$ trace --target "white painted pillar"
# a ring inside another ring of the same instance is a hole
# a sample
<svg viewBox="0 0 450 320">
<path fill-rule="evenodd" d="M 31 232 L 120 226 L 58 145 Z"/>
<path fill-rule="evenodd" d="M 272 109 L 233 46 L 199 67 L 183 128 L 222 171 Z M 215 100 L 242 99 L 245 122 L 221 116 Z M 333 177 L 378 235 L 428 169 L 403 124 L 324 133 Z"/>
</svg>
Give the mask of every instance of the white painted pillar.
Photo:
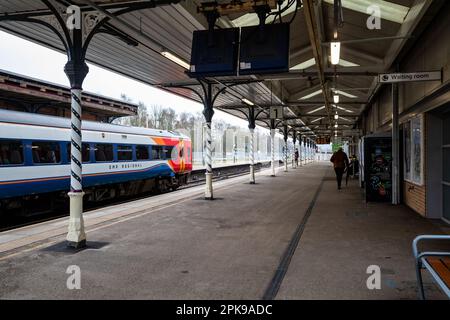
<svg viewBox="0 0 450 320">
<path fill-rule="evenodd" d="M 288 170 L 288 144 L 286 138 L 284 141 L 284 172 L 287 172 Z"/>
<path fill-rule="evenodd" d="M 213 174 L 212 169 L 212 141 L 211 126 L 211 122 L 206 122 L 206 171 L 205 175 L 206 179 L 205 194 L 205 199 L 209 200 L 213 199 L 213 191 L 212 178 Z"/>
<path fill-rule="evenodd" d="M 255 180 L 254 161 L 254 129 L 252 128 L 248 129 L 250 130 L 250 184 L 255 184 Z"/>
<path fill-rule="evenodd" d="M 292 156 L 292 168 L 295 169 L 296 167 L 295 155 L 296 145 L 296 141 L 293 145 Z"/>
<path fill-rule="evenodd" d="M 70 214 L 68 228 L 68 233 L 66 238 L 69 246 L 78 247 L 85 246 L 86 240 L 86 236 L 84 228 L 83 211 L 83 196 L 84 194 L 82 188 L 82 155 L 81 151 L 82 145 L 82 136 L 81 127 L 82 123 L 81 118 L 82 113 L 81 104 L 81 89 L 71 89 L 71 169 L 70 188 L 71 190 L 68 194 L 70 198 Z"/>
<path fill-rule="evenodd" d="M 275 129 L 271 129 L 270 131 L 271 143 L 271 167 L 272 175 L 274 178 L 276 174 L 275 173 Z"/>
<path fill-rule="evenodd" d="M 300 139 L 298 141 L 298 153 L 299 157 L 298 158 L 298 162 L 301 168 L 302 164 L 303 166 L 302 161 L 302 138 L 300 135 Z"/>
</svg>

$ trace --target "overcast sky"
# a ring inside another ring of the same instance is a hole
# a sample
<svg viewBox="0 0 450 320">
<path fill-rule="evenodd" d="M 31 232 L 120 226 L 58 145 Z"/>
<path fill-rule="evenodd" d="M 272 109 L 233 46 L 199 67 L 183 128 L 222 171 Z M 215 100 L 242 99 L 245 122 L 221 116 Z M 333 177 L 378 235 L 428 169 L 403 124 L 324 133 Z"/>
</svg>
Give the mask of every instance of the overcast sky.
<svg viewBox="0 0 450 320">
<path fill-rule="evenodd" d="M 67 60 L 66 56 L 61 53 L 22 39 L 4 32 L 0 30 L 0 69 L 51 82 L 66 86 L 70 86 L 68 80 L 63 70 Z M 178 113 L 185 111 L 195 113 L 203 110 L 203 106 L 195 102 L 147 85 L 99 67 L 89 64 L 90 70 L 83 85 L 84 90 L 109 97 L 119 99 L 122 93 L 126 94 L 129 97 L 136 103 L 141 101 L 148 106 L 155 104 L 173 108 Z M 247 126 L 247 122 L 238 118 L 216 110 L 213 120 L 222 119 L 227 122 L 236 125 Z"/>
</svg>

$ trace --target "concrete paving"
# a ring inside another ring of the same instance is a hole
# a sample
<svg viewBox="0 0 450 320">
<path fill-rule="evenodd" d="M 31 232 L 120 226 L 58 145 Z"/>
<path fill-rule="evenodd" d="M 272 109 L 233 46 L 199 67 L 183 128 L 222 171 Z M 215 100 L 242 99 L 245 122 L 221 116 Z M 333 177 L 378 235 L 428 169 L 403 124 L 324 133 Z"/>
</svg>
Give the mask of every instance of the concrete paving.
<svg viewBox="0 0 450 320">
<path fill-rule="evenodd" d="M 312 164 L 285 172 L 280 171 L 274 179 L 266 173 L 258 176 L 256 185 L 249 185 L 244 178 L 230 179 L 215 191 L 216 201 L 204 201 L 199 193 L 181 197 L 182 201 L 175 205 L 144 208 L 145 200 L 139 200 L 139 214 L 118 216 L 112 221 L 92 227 L 87 233 L 90 248 L 75 253 L 65 250 L 63 235 L 54 235 L 47 244 L 41 240 L 35 247 L 19 248 L 0 258 L 0 298 L 5 299 L 260 299 L 268 288 L 283 255 L 324 177 L 325 181 L 276 298 L 280 299 L 353 298 L 385 298 L 392 299 L 415 298 L 415 280 L 411 250 L 411 240 L 418 233 L 441 233 L 447 231 L 403 207 L 398 208 L 377 204 L 366 206 L 362 200 L 359 188 L 355 185 L 338 193 L 332 180 L 332 171 L 328 164 Z M 383 276 L 383 288 L 375 292 L 365 289 L 366 269 L 369 264 L 380 264 Z M 81 273 L 81 290 L 67 290 L 66 283 L 69 276 L 65 271 L 72 265 L 80 266 Z M 427 287 L 437 299 L 443 297 L 426 277 Z"/>
</svg>

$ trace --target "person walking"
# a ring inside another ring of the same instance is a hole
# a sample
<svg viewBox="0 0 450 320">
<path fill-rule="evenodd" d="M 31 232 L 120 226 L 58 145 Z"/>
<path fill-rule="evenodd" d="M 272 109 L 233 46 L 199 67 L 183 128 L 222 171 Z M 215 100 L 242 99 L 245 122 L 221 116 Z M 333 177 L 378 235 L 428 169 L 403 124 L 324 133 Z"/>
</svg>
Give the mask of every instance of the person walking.
<svg viewBox="0 0 450 320">
<path fill-rule="evenodd" d="M 299 152 L 297 148 L 295 150 L 294 160 L 297 167 L 298 166 L 299 154 Z"/>
<path fill-rule="evenodd" d="M 340 191 L 341 187 L 342 178 L 346 168 L 348 168 L 349 164 L 349 160 L 347 155 L 343 150 L 342 148 L 339 148 L 338 151 L 333 154 L 330 160 L 333 163 L 337 181 L 338 189 Z"/>
</svg>

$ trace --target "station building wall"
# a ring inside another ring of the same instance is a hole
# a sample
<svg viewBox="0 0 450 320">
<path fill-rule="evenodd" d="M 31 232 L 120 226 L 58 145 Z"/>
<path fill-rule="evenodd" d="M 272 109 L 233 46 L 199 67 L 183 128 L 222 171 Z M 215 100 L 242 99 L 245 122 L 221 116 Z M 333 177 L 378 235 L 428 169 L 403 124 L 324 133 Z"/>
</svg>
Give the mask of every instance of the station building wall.
<svg viewBox="0 0 450 320">
<path fill-rule="evenodd" d="M 435 117 L 428 113 L 433 110 L 446 104 L 450 109 L 450 22 L 447 18 L 450 14 L 450 0 L 444 6 L 440 12 L 428 25 L 417 39 L 413 46 L 409 47 L 403 59 L 398 62 L 399 72 L 410 72 L 442 70 L 443 81 L 399 83 L 399 92 L 400 134 L 402 135 L 409 120 L 415 117 L 422 117 L 422 141 L 421 145 L 422 155 L 422 183 L 416 183 L 404 178 L 402 186 L 402 198 L 404 203 L 419 214 L 429 218 L 440 218 L 435 211 L 439 209 L 436 203 L 443 200 L 435 195 L 440 193 L 436 188 L 430 188 L 428 177 L 432 171 L 434 176 L 437 169 L 435 165 L 443 160 L 439 155 L 439 149 L 435 145 L 439 131 Z M 390 85 L 384 85 L 378 92 L 364 112 L 359 124 L 364 134 L 390 131 L 392 108 L 392 89 Z M 404 153 L 402 149 L 403 167 L 405 164 Z M 440 182 L 434 181 L 437 177 L 432 177 L 433 185 Z M 432 151 L 434 157 L 430 157 Z M 400 140 L 404 143 L 402 136 Z M 434 142 L 429 145 L 430 141 Z"/>
</svg>

